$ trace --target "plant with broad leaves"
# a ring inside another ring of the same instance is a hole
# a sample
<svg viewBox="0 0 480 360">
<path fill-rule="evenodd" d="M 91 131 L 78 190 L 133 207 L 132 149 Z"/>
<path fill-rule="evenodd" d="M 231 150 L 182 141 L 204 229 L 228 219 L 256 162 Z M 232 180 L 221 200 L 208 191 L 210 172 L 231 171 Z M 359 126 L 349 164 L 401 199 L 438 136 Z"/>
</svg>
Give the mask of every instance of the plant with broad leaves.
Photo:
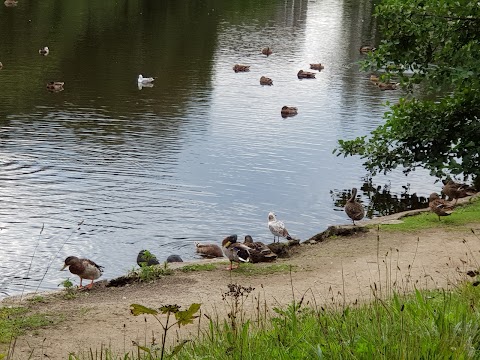
<svg viewBox="0 0 480 360">
<path fill-rule="evenodd" d="M 168 330 L 172 328 L 173 326 L 178 325 L 179 328 L 188 324 L 193 324 L 194 319 L 198 318 L 198 315 L 194 315 L 200 310 L 200 304 L 192 303 L 187 310 L 180 310 L 180 306 L 176 304 L 172 305 L 167 305 L 161 306 L 158 310 L 138 304 L 131 304 L 131 312 L 134 316 L 145 315 L 152 315 L 159 323 L 163 329 L 161 350 L 160 351 L 160 359 L 163 359 L 165 355 L 165 350 L 166 338 Z M 172 357 L 180 351 L 187 341 L 185 340 L 173 348 L 172 352 L 167 357 Z M 134 343 L 137 347 L 152 356 L 157 354 L 151 354 L 156 351 L 150 348 Z M 166 315 L 165 323 L 161 321 L 159 315 Z M 170 324 L 172 314 L 175 317 L 176 321 Z"/>
</svg>

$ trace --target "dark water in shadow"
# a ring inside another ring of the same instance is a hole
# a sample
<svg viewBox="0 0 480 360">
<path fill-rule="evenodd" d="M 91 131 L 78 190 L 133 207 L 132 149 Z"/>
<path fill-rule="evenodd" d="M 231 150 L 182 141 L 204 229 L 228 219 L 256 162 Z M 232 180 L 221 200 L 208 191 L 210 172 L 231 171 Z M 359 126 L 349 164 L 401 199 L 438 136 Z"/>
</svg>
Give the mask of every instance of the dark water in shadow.
<svg viewBox="0 0 480 360">
<path fill-rule="evenodd" d="M 54 288 L 70 274 L 59 272 L 66 255 L 87 256 L 105 267 L 104 279 L 122 275 L 134 267 L 138 250 L 149 249 L 162 261 L 173 252 L 188 260 L 196 258 L 193 241 L 218 242 L 231 233 L 268 242 L 273 238 L 266 225 L 268 212 L 274 210 L 293 235 L 304 240 L 331 225 L 349 222 L 338 200 L 356 185 L 365 205 L 369 205 L 369 186 L 359 159 L 333 156 L 336 141 L 366 134 L 381 123 L 386 101 L 396 102 L 401 92 L 382 92 L 368 81 L 369 75 L 358 71 L 359 45 L 376 41 L 371 1 L 265 1 L 260 4 L 241 1 L 196 1 L 185 3 L 170 1 L 63 2 L 22 0 L 15 8 L 0 7 L 0 60 L 4 66 L 0 75 L 0 296 Z M 426 195 L 439 188 L 426 173 L 417 171 L 407 178 L 400 172 L 374 178 L 371 187 L 388 185 L 388 193 L 400 199 L 408 182 L 408 194 Z M 314 79 L 300 80 L 295 77 L 299 69 L 308 70 L 309 64 L 319 62 L 326 66 Z M 284 119 L 279 115 L 282 105 L 298 106 L 298 116 Z M 137 88 L 137 75 L 157 77 L 153 87 Z M 54 93 L 46 91 L 47 81 L 65 81 L 64 91 Z M 231 69 L 236 62 L 251 65 L 250 72 L 237 74 Z M 273 79 L 272 87 L 258 85 L 262 74 Z M 370 215 L 384 214 L 386 206 L 371 207 Z M 259 53 L 264 46 L 270 46 L 274 53 L 268 57 Z M 38 55 L 38 49 L 46 45 L 50 48 L 49 56 Z"/>
</svg>

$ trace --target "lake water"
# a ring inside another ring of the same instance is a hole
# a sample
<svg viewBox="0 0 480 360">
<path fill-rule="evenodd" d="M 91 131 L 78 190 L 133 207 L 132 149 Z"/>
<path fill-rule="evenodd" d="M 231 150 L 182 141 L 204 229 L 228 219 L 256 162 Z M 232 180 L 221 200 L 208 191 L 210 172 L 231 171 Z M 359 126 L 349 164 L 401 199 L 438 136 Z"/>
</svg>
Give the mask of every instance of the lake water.
<svg viewBox="0 0 480 360">
<path fill-rule="evenodd" d="M 290 1 L 267 0 L 261 2 L 212 0 L 183 2 L 167 1 L 19 1 L 17 8 L 0 6 L 0 60 L 3 64 L 0 75 L 0 297 L 55 288 L 69 276 L 77 283 L 78 278 L 59 270 L 68 255 L 87 257 L 104 266 L 106 279 L 122 275 L 136 266 L 136 255 L 140 249 L 149 249 L 162 261 L 175 252 L 187 260 L 196 259 L 194 241 L 219 243 L 228 234 L 252 235 L 255 240 L 269 242 L 274 239 L 267 227 L 267 212 L 274 210 L 293 236 L 304 240 L 332 225 L 350 222 L 341 206 L 353 186 L 366 190 L 358 192 L 365 206 L 372 205 L 361 159 L 338 157 L 331 153 L 339 140 L 367 134 L 381 123 L 386 101 L 396 102 L 401 91 L 381 91 L 368 81 L 369 75 L 359 70 L 359 46 L 378 42 L 371 1 L 344 0 Z M 426 172 L 417 171 L 406 177 L 400 171 L 370 179 L 371 190 L 379 186 L 398 199 L 414 193 L 424 197 L 439 187 Z M 297 71 L 319 61 L 326 66 L 314 79 L 297 80 Z M 154 87 L 137 88 L 137 75 L 155 76 Z M 284 104 L 298 107 L 298 116 L 282 118 L 279 111 Z M 45 88 L 48 81 L 65 81 L 64 91 L 52 93 Z M 236 73 L 231 69 L 236 62 L 251 65 L 250 72 Z M 262 74 L 273 79 L 273 86 L 259 86 Z M 259 52 L 268 45 L 274 53 L 267 58 Z M 49 46 L 49 56 L 39 56 L 38 48 Z M 382 213 L 372 208 L 372 215 Z"/>
</svg>

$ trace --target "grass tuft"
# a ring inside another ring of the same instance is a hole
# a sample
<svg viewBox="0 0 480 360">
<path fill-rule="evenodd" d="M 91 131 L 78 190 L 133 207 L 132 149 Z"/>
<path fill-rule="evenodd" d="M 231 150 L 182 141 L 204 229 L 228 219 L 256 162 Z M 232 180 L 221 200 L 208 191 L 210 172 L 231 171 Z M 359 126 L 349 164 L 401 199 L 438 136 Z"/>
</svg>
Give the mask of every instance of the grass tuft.
<svg viewBox="0 0 480 360">
<path fill-rule="evenodd" d="M 179 268 L 180 271 L 185 272 L 207 271 L 217 270 L 217 266 L 214 264 L 189 264 Z"/>
</svg>

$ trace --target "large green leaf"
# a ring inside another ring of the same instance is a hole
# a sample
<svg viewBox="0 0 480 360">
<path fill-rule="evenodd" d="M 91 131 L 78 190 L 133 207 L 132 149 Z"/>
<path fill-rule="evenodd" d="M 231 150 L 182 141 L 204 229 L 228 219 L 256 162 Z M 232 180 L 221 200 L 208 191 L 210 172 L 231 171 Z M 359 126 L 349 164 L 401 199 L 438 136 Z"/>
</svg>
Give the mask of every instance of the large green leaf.
<svg viewBox="0 0 480 360">
<path fill-rule="evenodd" d="M 158 311 L 154 309 L 138 304 L 131 304 L 131 313 L 135 316 L 146 314 L 157 315 L 158 313 Z"/>
</svg>

